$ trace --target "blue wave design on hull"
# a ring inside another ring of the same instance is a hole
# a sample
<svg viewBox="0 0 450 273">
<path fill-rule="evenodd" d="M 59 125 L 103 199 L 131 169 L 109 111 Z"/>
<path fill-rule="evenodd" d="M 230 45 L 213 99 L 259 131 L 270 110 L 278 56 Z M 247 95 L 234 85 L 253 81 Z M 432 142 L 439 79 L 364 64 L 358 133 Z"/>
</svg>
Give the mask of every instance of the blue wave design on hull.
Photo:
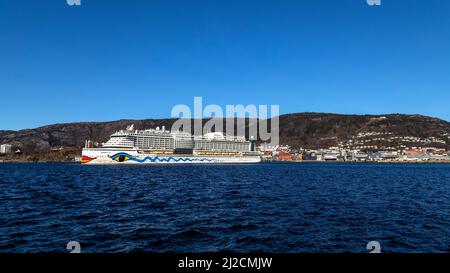
<svg viewBox="0 0 450 273">
<path fill-rule="evenodd" d="M 148 156 L 146 157 L 141 159 L 134 157 L 127 153 L 118 153 L 110 157 L 112 160 L 116 160 L 120 157 L 126 158 L 126 160 L 122 161 L 118 161 L 121 162 L 127 161 L 129 160 L 140 163 L 150 162 L 154 163 L 159 162 L 164 162 L 168 163 L 173 162 L 212 162 L 216 161 L 214 159 L 202 158 L 185 158 L 181 157 L 177 158 L 173 157 L 163 158 L 157 157 L 159 156 L 153 157 Z"/>
<path fill-rule="evenodd" d="M 134 158 L 130 158 L 130 160 L 141 163 L 150 162 L 154 163 L 157 162 L 167 162 L 165 163 L 174 162 L 181 162 L 179 161 L 186 162 L 211 162 L 215 161 L 213 159 L 201 158 L 193 158 L 195 159 L 187 158 L 176 158 L 172 157 L 166 158 L 159 158 L 158 156 L 154 157 L 151 157 L 149 156 L 142 159 Z"/>
</svg>

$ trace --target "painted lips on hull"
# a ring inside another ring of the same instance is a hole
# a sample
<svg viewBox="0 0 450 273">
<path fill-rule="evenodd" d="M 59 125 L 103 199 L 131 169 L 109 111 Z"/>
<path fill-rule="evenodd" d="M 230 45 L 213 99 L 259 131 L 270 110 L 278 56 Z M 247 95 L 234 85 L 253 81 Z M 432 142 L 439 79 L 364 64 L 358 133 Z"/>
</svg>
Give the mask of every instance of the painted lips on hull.
<svg viewBox="0 0 450 273">
<path fill-rule="evenodd" d="M 82 164 L 85 164 L 91 162 L 91 161 L 96 159 L 97 158 L 93 158 L 86 156 L 83 155 L 81 161 Z"/>
</svg>

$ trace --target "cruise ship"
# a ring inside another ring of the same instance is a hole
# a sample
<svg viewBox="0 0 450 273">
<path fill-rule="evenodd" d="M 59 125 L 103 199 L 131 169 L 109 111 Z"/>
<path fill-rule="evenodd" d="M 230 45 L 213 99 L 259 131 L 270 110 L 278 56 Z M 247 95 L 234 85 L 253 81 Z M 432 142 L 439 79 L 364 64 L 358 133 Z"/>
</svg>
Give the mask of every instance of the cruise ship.
<svg viewBox="0 0 450 273">
<path fill-rule="evenodd" d="M 172 132 L 165 129 L 165 127 L 153 129 L 139 130 L 135 130 L 133 125 L 129 125 L 125 130 L 118 131 L 111 135 L 110 139 L 99 147 L 91 147 L 89 140 L 82 151 L 82 156 L 81 163 L 86 164 L 166 164 L 225 163 L 257 163 L 261 161 L 260 155 L 255 149 L 255 140 L 246 140 L 245 137 L 235 136 L 230 136 L 220 132 L 207 133 L 200 136 L 195 136 L 189 133 L 180 131 Z"/>
</svg>

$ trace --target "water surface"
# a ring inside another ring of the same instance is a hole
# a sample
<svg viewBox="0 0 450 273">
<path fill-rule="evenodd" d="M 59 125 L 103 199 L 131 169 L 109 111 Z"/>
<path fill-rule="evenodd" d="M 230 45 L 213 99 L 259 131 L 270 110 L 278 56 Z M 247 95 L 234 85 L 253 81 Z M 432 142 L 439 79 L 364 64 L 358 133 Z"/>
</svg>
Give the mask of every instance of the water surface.
<svg viewBox="0 0 450 273">
<path fill-rule="evenodd" d="M 67 252 L 66 245 L 69 241 L 79 241 L 83 252 L 201 252 L 209 251 L 262 252 L 366 252 L 366 244 L 373 240 L 380 241 L 383 252 L 450 252 L 450 164 L 381 164 L 359 163 L 307 163 L 232 165 L 83 166 L 78 164 L 16 164 L 2 163 L 0 167 L 0 252 Z"/>
</svg>

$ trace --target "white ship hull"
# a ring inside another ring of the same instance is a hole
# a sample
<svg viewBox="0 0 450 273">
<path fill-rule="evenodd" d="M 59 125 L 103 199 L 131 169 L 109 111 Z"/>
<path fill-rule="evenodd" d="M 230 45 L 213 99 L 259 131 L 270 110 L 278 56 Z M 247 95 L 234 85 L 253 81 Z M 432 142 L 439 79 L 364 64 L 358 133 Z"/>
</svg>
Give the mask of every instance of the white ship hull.
<svg viewBox="0 0 450 273">
<path fill-rule="evenodd" d="M 184 155 L 162 154 L 156 154 L 149 152 L 140 152 L 134 149 L 118 148 L 84 148 L 82 152 L 82 163 L 91 165 L 98 164 L 207 164 L 238 163 L 257 163 L 261 162 L 261 157 L 257 155 L 228 156 L 226 155 Z"/>
</svg>

